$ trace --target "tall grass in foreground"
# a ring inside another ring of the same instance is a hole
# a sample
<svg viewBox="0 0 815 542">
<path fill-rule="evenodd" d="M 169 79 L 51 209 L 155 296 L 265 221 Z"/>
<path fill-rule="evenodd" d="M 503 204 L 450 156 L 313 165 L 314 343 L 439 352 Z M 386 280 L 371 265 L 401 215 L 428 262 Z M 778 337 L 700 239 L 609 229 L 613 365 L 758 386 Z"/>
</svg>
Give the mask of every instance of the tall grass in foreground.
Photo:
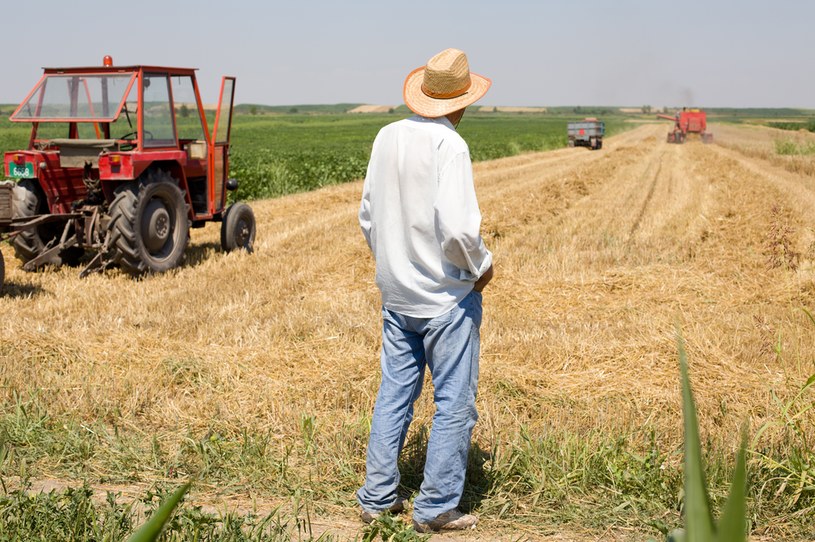
<svg viewBox="0 0 815 542">
<path fill-rule="evenodd" d="M 265 515 L 250 514 L 244 515 L 207 513 L 197 506 L 181 506 L 172 514 L 179 502 L 184 485 L 173 493 L 149 492 L 139 501 L 123 504 L 116 494 L 108 492 L 103 503 L 97 501 L 91 488 L 83 487 L 56 492 L 30 494 L 19 490 L 0 496 L 0 541 L 31 542 L 121 541 L 134 542 L 150 542 L 154 540 L 178 542 L 197 541 L 220 542 L 288 542 L 292 540 L 303 542 L 331 542 L 337 539 L 327 534 L 314 534 L 307 509 L 303 508 L 287 514 L 274 510 Z M 146 515 L 150 519 L 138 530 L 133 532 L 137 516 Z"/>
<path fill-rule="evenodd" d="M 684 503 L 685 529 L 673 531 L 669 536 L 669 540 L 691 542 L 743 542 L 747 540 L 745 514 L 746 510 L 745 497 L 746 475 L 745 457 L 746 433 L 742 436 L 742 441 L 738 454 L 731 488 L 719 522 L 714 522 L 711 510 L 705 473 L 703 468 L 698 419 L 688 374 L 687 357 L 682 339 L 678 342 L 683 403 L 685 465 L 684 476 Z"/>
<path fill-rule="evenodd" d="M 148 521 L 131 536 L 129 537 L 127 542 L 153 542 L 160 536 L 166 524 L 167 524 L 176 508 L 181 502 L 190 487 L 192 483 L 188 482 L 176 490 L 173 494 L 169 496 L 151 516 Z"/>
</svg>

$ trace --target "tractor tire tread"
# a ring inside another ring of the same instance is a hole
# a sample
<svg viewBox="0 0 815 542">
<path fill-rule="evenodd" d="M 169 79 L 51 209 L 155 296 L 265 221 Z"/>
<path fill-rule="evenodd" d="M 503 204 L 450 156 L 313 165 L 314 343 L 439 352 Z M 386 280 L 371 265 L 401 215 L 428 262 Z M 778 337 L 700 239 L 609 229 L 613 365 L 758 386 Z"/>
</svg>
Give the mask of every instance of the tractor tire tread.
<svg viewBox="0 0 815 542">
<path fill-rule="evenodd" d="M 108 226 L 109 238 L 107 243 L 108 249 L 107 258 L 109 262 L 118 265 L 131 274 L 138 275 L 153 271 L 145 260 L 139 248 L 138 216 L 137 211 L 140 200 L 145 197 L 145 192 L 153 184 L 170 182 L 177 189 L 177 185 L 170 175 L 158 169 L 150 169 L 140 180 L 127 183 L 117 188 L 109 209 L 110 221 Z M 189 232 L 190 222 L 188 216 L 189 205 L 183 203 L 183 216 L 179 218 L 179 226 L 188 230 L 181 240 L 180 255 L 176 263 L 180 262 L 189 242 Z M 185 202 L 184 192 L 178 189 L 182 203 Z"/>
</svg>

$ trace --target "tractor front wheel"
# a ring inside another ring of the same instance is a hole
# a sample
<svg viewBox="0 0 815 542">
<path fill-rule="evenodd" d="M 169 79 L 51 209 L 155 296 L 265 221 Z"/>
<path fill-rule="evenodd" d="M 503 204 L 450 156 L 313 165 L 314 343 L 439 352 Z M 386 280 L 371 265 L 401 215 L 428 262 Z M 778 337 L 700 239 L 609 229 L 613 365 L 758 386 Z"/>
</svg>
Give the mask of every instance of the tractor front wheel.
<svg viewBox="0 0 815 542">
<path fill-rule="evenodd" d="M 114 199 L 110 206 L 108 232 L 108 260 L 119 265 L 130 274 L 156 273 L 166 271 L 175 267 L 180 263 L 189 240 L 190 221 L 183 193 L 171 175 L 158 169 L 151 169 L 137 181 L 124 184 L 115 190 Z"/>
<path fill-rule="evenodd" d="M 230 252 L 237 249 L 243 249 L 250 253 L 253 251 L 253 247 L 256 231 L 256 224 L 254 214 L 250 206 L 242 202 L 238 202 L 229 206 L 226 210 L 221 227 L 221 243 L 222 249 L 226 252 Z"/>
</svg>

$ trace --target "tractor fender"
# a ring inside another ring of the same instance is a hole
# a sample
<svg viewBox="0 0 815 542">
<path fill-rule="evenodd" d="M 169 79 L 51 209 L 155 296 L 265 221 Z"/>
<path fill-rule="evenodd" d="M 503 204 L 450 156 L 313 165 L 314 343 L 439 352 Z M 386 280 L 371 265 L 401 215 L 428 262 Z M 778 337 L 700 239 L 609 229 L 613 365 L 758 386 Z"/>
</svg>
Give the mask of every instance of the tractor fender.
<svg viewBox="0 0 815 542">
<path fill-rule="evenodd" d="M 144 162 L 140 162 L 134 166 L 134 180 L 138 179 L 146 172 L 151 169 L 159 169 L 168 172 L 174 180 L 178 181 L 178 185 L 184 195 L 185 202 L 191 207 L 192 203 L 191 201 L 184 169 L 177 161 L 171 160 L 164 161 Z M 105 200 L 109 203 L 113 201 L 116 189 L 131 180 L 123 180 L 119 181 L 106 181 L 101 184 L 105 195 Z"/>
</svg>

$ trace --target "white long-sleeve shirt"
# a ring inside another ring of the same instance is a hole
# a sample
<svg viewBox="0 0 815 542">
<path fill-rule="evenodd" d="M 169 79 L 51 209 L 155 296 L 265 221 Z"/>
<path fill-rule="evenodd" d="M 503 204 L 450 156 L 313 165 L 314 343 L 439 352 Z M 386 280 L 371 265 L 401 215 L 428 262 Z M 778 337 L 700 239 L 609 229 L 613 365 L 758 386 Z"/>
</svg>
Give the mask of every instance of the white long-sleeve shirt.
<svg viewBox="0 0 815 542">
<path fill-rule="evenodd" d="M 492 255 L 487 249 L 480 235 L 481 216 L 475 192 L 468 146 L 445 116 L 433 119 L 416 116 L 387 125 L 381 129 L 374 142 L 365 180 L 358 220 L 376 261 L 376 282 L 381 292 L 383 307 L 406 316 L 432 318 L 448 312 L 473 289 L 474 283 L 492 265 Z"/>
</svg>

